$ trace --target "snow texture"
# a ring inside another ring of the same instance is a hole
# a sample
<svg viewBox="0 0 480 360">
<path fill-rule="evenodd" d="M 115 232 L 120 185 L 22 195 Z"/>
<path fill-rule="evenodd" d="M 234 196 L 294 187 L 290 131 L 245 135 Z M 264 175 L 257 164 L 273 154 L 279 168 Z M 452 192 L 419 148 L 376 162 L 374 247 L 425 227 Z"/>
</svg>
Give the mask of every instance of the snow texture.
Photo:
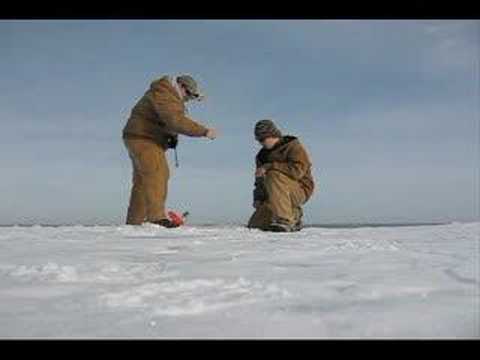
<svg viewBox="0 0 480 360">
<path fill-rule="evenodd" d="M 126 226 L 0 227 L 0 337 L 5 338 L 335 338 L 422 338 L 427 337 L 478 338 L 480 319 L 479 246 L 480 223 L 454 223 L 447 225 L 394 227 L 370 227 L 347 229 L 308 228 L 293 234 L 268 233 L 231 226 L 200 227 L 188 226 L 177 229 L 165 229 L 155 225 Z"/>
</svg>

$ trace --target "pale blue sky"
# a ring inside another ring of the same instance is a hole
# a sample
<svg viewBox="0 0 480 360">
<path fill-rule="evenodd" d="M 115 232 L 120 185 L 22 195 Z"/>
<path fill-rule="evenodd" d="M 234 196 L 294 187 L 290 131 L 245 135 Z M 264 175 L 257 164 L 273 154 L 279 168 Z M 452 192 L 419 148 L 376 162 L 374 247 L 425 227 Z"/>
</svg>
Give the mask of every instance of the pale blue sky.
<svg viewBox="0 0 480 360">
<path fill-rule="evenodd" d="M 255 121 L 270 117 L 287 133 L 299 136 L 309 151 L 313 161 L 317 192 L 305 208 L 306 222 L 319 223 L 361 221 L 470 221 L 478 218 L 479 150 L 479 21 L 352 20 L 344 21 L 268 20 L 219 21 L 185 20 L 128 20 L 46 21 L 0 21 L 0 194 L 0 223 L 124 223 L 131 179 L 131 166 L 121 139 L 121 132 L 131 108 L 153 80 L 165 74 L 187 72 L 196 77 L 208 95 L 208 102 L 190 106 L 190 115 L 204 124 L 218 128 L 221 136 L 215 141 L 181 137 L 179 148 L 180 169 L 173 166 L 173 153 L 169 154 L 172 174 L 168 206 L 192 212 L 191 222 L 246 222 L 251 212 L 254 158 L 258 148 L 252 133 Z"/>
</svg>

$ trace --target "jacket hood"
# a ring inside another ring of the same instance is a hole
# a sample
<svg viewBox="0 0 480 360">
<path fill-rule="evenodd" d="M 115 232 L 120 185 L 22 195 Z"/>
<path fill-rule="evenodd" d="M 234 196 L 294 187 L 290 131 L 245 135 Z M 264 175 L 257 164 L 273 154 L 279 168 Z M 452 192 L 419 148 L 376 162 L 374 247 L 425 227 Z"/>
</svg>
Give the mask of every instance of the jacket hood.
<svg viewBox="0 0 480 360">
<path fill-rule="evenodd" d="M 161 78 L 153 81 L 150 85 L 150 90 L 155 91 L 166 91 L 170 93 L 171 93 L 178 98 L 180 98 L 180 96 L 172 85 L 168 76 L 164 76 Z"/>
<path fill-rule="evenodd" d="M 288 135 L 284 135 L 280 140 L 272 149 L 267 149 L 262 147 L 258 153 L 257 156 L 260 161 L 265 162 L 267 158 L 268 154 L 269 154 L 283 148 L 288 146 L 294 143 L 294 142 L 298 142 L 298 138 L 294 136 Z"/>
<path fill-rule="evenodd" d="M 298 141 L 297 137 L 290 135 L 284 135 L 280 140 L 270 151 L 278 149 L 283 147 L 286 146 L 292 142 L 297 141 Z"/>
</svg>

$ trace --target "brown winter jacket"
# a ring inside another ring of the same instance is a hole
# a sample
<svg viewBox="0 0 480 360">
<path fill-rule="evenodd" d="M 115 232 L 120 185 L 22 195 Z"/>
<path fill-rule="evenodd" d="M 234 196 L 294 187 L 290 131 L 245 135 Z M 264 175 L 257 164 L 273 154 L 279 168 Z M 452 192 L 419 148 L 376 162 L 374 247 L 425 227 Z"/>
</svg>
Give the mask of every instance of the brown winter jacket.
<svg viewBox="0 0 480 360">
<path fill-rule="evenodd" d="M 311 170 L 312 165 L 309 157 L 305 149 L 296 137 L 292 136 L 285 136 L 270 150 L 262 148 L 256 156 L 256 164 L 257 168 L 262 166 L 268 171 L 279 171 L 293 179 L 298 181 L 305 192 L 308 201 L 313 193 L 315 186 Z M 257 179 L 255 185 L 254 196 L 254 200 L 259 200 L 261 201 L 265 199 L 265 192 L 263 188 L 263 183 Z"/>
<path fill-rule="evenodd" d="M 123 130 L 123 138 L 142 138 L 151 140 L 166 148 L 169 140 L 172 136 L 175 138 L 180 134 L 195 137 L 200 137 L 205 136 L 208 130 L 203 126 L 194 121 L 185 115 L 185 106 L 179 94 L 170 82 L 168 77 L 166 76 L 152 82 L 149 88 L 143 96 L 132 109 L 130 116 Z"/>
</svg>

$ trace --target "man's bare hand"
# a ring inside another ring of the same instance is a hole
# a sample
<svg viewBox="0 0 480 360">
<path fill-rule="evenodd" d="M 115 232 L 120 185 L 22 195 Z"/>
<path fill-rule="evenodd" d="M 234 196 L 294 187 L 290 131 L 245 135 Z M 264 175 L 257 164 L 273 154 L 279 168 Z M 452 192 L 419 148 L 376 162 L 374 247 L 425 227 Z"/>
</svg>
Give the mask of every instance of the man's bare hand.
<svg viewBox="0 0 480 360">
<path fill-rule="evenodd" d="M 216 129 L 210 128 L 205 136 L 211 140 L 214 140 L 217 136 L 218 135 Z"/>
<path fill-rule="evenodd" d="M 255 176 L 258 177 L 262 177 L 266 175 L 266 169 L 264 167 L 260 167 L 256 169 Z"/>
</svg>

